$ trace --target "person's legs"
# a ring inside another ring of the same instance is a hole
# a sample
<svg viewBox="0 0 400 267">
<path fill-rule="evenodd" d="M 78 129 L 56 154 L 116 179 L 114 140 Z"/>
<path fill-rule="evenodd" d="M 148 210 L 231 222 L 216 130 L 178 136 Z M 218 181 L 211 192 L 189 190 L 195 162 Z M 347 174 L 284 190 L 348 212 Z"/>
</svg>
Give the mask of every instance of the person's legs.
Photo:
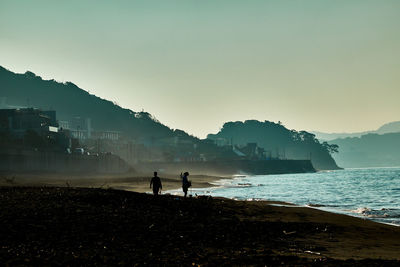
<svg viewBox="0 0 400 267">
<path fill-rule="evenodd" d="M 187 187 L 183 187 L 184 197 L 188 196 L 187 195 L 188 188 Z"/>
<path fill-rule="evenodd" d="M 153 193 L 154 195 L 158 195 L 159 191 L 159 188 L 154 188 L 153 186 Z"/>
</svg>

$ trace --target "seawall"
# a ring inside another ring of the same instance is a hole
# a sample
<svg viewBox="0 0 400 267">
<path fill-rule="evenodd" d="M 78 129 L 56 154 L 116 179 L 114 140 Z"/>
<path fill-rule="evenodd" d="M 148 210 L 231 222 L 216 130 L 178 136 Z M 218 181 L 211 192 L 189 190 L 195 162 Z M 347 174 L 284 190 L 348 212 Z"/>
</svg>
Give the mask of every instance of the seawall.
<svg viewBox="0 0 400 267">
<path fill-rule="evenodd" d="M 310 160 L 233 160 L 225 160 L 223 161 L 188 162 L 162 162 L 142 163 L 134 165 L 135 170 L 146 173 L 150 173 L 154 171 L 171 174 L 180 173 L 184 171 L 188 171 L 194 174 L 215 175 L 224 175 L 247 174 L 257 175 L 274 174 L 295 173 L 316 172 Z"/>
</svg>

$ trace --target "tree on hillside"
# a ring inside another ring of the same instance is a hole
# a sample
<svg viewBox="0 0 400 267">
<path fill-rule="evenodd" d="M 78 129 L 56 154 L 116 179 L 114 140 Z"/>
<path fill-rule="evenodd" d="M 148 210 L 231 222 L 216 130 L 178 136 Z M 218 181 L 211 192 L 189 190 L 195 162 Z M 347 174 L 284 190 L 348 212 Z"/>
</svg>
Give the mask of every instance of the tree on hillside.
<svg viewBox="0 0 400 267">
<path fill-rule="evenodd" d="M 323 142 L 322 145 L 330 154 L 338 153 L 339 151 L 339 146 L 336 144 L 328 144 L 327 142 Z"/>
</svg>

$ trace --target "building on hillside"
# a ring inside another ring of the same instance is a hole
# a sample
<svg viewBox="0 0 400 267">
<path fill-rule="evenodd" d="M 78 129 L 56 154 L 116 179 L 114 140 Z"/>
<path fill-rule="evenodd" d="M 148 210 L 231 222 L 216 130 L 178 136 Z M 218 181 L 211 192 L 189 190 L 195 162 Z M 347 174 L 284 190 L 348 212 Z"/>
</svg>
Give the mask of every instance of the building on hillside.
<svg viewBox="0 0 400 267">
<path fill-rule="evenodd" d="M 245 154 L 239 150 L 234 146 L 233 145 L 232 150 L 237 156 L 241 158 L 245 158 L 246 156 L 246 154 Z"/>
<path fill-rule="evenodd" d="M 71 139 L 68 132 L 61 131 L 59 130 L 55 111 L 45 111 L 34 108 L 21 108 L 17 109 L 0 109 L 0 130 L 2 141 L 7 148 L 23 148 L 32 149 L 30 148 L 52 151 L 65 151 L 66 149 L 71 147 Z"/>
<path fill-rule="evenodd" d="M 244 154 L 247 159 L 256 160 L 262 160 L 267 158 L 266 156 L 266 152 L 264 148 L 258 147 L 257 143 L 248 143 L 244 146 L 237 146 L 233 149 L 236 150 L 237 150 Z"/>
<path fill-rule="evenodd" d="M 43 111 L 39 109 L 31 108 L 24 108 L 22 109 L 0 109 L 0 131 L 7 131 L 13 136 L 17 138 L 22 138 L 28 130 L 33 131 L 42 136 L 50 132 L 53 133 L 58 133 L 58 125 L 56 119 L 56 111 Z"/>
<path fill-rule="evenodd" d="M 104 131 L 94 130 L 92 126 L 91 118 L 75 117 L 68 121 L 65 120 L 59 121 L 59 128 L 64 130 L 68 130 L 72 138 L 78 139 L 80 141 L 86 141 L 91 139 L 96 140 L 100 139 L 101 140 L 106 140 L 117 141 L 121 139 L 121 132 L 108 130 Z"/>
<path fill-rule="evenodd" d="M 59 120 L 58 122 L 59 126 L 60 129 L 69 130 L 70 130 L 70 126 L 68 121 L 63 121 Z"/>
<path fill-rule="evenodd" d="M 92 131 L 91 137 L 92 139 L 109 140 L 116 141 L 120 140 L 121 136 L 121 132 L 117 131 Z"/>
<path fill-rule="evenodd" d="M 216 138 L 214 141 L 217 146 L 221 147 L 226 146 L 232 144 L 225 138 Z"/>
<path fill-rule="evenodd" d="M 81 141 L 86 141 L 91 139 L 94 140 L 99 140 L 97 139 L 103 140 L 107 140 L 116 141 L 120 140 L 121 136 L 122 133 L 118 131 L 94 131 L 80 130 L 76 129 L 76 130 L 71 129 L 69 131 L 71 135 L 71 137 L 75 138 Z"/>
</svg>

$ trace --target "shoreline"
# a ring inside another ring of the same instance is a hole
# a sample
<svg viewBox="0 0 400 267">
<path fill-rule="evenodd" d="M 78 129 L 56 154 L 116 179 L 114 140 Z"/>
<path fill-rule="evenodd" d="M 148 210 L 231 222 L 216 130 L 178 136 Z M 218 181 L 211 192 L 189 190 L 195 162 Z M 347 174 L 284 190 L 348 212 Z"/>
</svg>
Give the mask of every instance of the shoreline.
<svg viewBox="0 0 400 267">
<path fill-rule="evenodd" d="M 101 175 L 81 174 L 77 175 L 73 174 L 37 173 L 25 174 L 27 173 L 14 173 L 16 174 L 0 175 L 0 186 L 49 186 L 95 188 L 109 188 L 144 193 L 151 191 L 150 186 L 151 176 L 148 174 L 137 174 Z M 231 179 L 234 177 L 228 176 L 213 176 L 193 174 L 189 176 L 189 180 L 191 180 L 193 188 L 205 188 L 215 186 L 211 183 L 223 179 Z M 159 174 L 163 187 L 163 192 L 171 190 L 177 190 L 181 188 L 181 179 L 179 174 L 175 175 L 166 174 L 166 175 Z"/>
<path fill-rule="evenodd" d="M 13 184 L 5 182 L 5 176 L 0 176 L 0 186 L 19 186 L 23 187 L 27 186 L 42 187 L 40 186 L 61 187 L 92 188 L 96 189 L 110 189 L 123 190 L 131 192 L 144 193 L 152 193 L 149 184 L 152 177 L 138 174 L 130 175 L 123 174 L 121 175 L 87 175 L 43 174 L 14 174 L 15 179 Z M 247 202 L 252 201 L 257 202 L 261 202 L 272 205 L 282 205 L 303 208 L 309 208 L 331 213 L 362 219 L 385 225 L 390 225 L 396 227 L 400 227 L 400 225 L 392 223 L 381 221 L 375 219 L 338 209 L 333 209 L 322 206 L 310 206 L 306 204 L 302 205 L 294 203 L 279 200 L 259 199 L 248 200 L 214 196 L 214 197 L 237 201 L 243 201 Z M 193 196 L 194 198 L 197 190 L 202 190 L 207 191 L 207 189 L 224 187 L 223 186 L 214 184 L 221 180 L 233 180 L 231 179 L 246 177 L 246 175 L 224 176 L 217 176 L 199 175 L 193 174 L 188 177 L 192 182 Z M 177 175 L 160 175 L 163 185 L 162 195 L 184 196 L 181 190 L 181 178 Z M 200 193 L 199 195 L 211 196 L 209 195 Z"/>
<path fill-rule="evenodd" d="M 348 210 L 337 208 L 336 209 L 328 206 L 321 205 L 317 203 L 311 204 L 298 204 L 296 203 L 278 200 L 274 200 L 263 198 L 253 198 L 249 199 L 233 198 L 221 196 L 212 196 L 207 189 L 214 189 L 223 188 L 225 185 L 218 185 L 214 184 L 210 180 L 209 186 L 200 188 L 196 187 L 193 188 L 193 197 L 198 195 L 201 196 L 209 196 L 237 201 L 242 201 L 249 202 L 247 201 L 263 202 L 269 205 L 279 205 L 293 207 L 308 208 L 330 213 L 348 216 L 361 219 L 366 220 L 385 225 L 388 225 L 396 227 L 400 227 L 400 224 L 388 222 L 383 219 L 387 217 L 377 217 L 365 215 L 362 215 L 362 213 L 355 212 L 354 210 Z M 183 194 L 180 190 L 180 188 L 169 190 L 163 194 L 169 194 L 179 196 L 183 196 Z M 222 180 L 231 180 L 239 177 L 230 177 L 232 178 L 222 178 L 213 182 L 216 182 Z M 240 177 L 246 177 L 245 175 Z"/>
</svg>

